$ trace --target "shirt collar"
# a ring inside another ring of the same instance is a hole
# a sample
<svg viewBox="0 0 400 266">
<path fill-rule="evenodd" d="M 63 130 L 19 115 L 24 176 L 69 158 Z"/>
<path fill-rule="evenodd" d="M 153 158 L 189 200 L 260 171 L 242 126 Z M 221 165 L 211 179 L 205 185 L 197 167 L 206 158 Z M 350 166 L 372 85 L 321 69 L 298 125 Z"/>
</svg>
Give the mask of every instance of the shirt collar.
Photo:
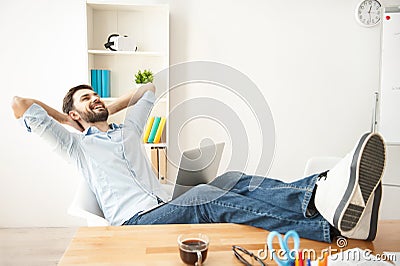
<svg viewBox="0 0 400 266">
<path fill-rule="evenodd" d="M 93 126 L 92 126 L 88 128 L 82 133 L 87 136 L 90 135 L 98 133 L 102 133 L 101 132 L 97 127 Z M 113 131 L 117 129 L 122 128 L 122 125 L 118 125 L 114 123 L 110 123 L 112 124 L 109 124 L 109 131 Z"/>
</svg>

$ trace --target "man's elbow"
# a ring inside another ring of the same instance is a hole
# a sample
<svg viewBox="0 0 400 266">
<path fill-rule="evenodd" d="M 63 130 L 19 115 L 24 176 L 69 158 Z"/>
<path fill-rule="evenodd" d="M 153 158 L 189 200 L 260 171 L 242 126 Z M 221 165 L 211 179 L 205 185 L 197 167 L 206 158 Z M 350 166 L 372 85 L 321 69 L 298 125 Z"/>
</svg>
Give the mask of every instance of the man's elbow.
<svg viewBox="0 0 400 266">
<path fill-rule="evenodd" d="M 153 92 L 154 94 L 156 92 L 156 88 L 154 84 L 153 83 L 152 83 L 145 84 L 148 86 L 148 90 Z"/>
<path fill-rule="evenodd" d="M 155 93 L 156 89 L 156 88 L 154 84 L 149 82 L 150 83 L 147 83 L 140 87 L 139 90 L 140 91 L 143 93 L 148 92 L 146 91 L 151 91 Z"/>
<path fill-rule="evenodd" d="M 28 99 L 16 96 L 14 96 L 12 102 L 11 106 L 14 112 L 14 116 L 19 119 L 32 104 L 33 102 Z"/>
</svg>

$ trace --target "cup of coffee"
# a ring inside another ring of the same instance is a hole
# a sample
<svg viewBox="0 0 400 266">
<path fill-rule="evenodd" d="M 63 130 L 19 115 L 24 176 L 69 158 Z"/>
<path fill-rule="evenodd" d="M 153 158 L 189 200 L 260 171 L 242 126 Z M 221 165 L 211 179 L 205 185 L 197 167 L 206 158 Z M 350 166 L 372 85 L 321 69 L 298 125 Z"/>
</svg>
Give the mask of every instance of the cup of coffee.
<svg viewBox="0 0 400 266">
<path fill-rule="evenodd" d="M 207 235 L 199 233 L 194 233 L 192 234 L 185 234 L 179 235 L 178 239 L 178 243 L 180 252 L 180 256 L 183 262 L 189 265 L 201 266 L 206 259 L 208 250 L 209 242 Z"/>
</svg>

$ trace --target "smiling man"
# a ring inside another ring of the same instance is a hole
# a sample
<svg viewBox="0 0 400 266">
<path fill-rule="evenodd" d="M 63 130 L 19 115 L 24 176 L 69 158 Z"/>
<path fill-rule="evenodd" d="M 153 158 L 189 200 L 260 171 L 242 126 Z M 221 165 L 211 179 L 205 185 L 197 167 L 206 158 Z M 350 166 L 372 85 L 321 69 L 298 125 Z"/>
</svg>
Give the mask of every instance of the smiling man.
<svg viewBox="0 0 400 266">
<path fill-rule="evenodd" d="M 107 107 L 89 85 L 79 85 L 69 90 L 64 99 L 62 113 L 37 100 L 18 97 L 14 97 L 12 106 L 15 117 L 21 120 L 28 131 L 34 131 L 47 142 L 54 146 L 55 150 L 74 163 L 95 195 L 106 219 L 113 225 L 157 224 L 180 223 L 218 223 L 227 222 L 250 225 L 283 233 L 294 229 L 303 237 L 320 241 L 331 242 L 334 236 L 341 235 L 352 238 L 370 240 L 375 239 L 381 194 L 381 180 L 385 162 L 385 143 L 379 134 L 367 133 L 362 136 L 354 148 L 339 164 L 329 171 L 309 176 L 290 183 L 265 177 L 248 175 L 238 172 L 229 172 L 217 177 L 210 183 L 197 186 L 170 202 L 163 204 L 168 200 L 168 196 L 159 183 L 142 149 L 142 133 L 155 100 L 155 88 L 153 84 L 148 84 L 121 97 Z M 129 108 L 123 125 L 108 124 L 107 117 L 125 108 Z M 69 124 L 82 133 L 71 133 L 60 124 Z M 250 186 L 253 179 L 257 179 L 258 187 Z"/>
</svg>

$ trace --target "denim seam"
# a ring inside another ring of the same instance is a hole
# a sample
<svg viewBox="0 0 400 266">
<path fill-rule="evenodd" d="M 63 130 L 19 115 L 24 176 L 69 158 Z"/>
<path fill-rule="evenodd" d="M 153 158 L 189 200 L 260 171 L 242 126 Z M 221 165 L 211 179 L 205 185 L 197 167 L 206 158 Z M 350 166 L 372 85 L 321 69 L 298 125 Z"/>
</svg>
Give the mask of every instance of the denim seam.
<svg viewBox="0 0 400 266">
<path fill-rule="evenodd" d="M 314 191 L 315 184 L 317 180 L 318 175 L 315 175 L 312 179 L 311 184 L 306 188 L 308 188 L 306 192 L 305 193 L 302 203 L 302 209 L 304 217 L 308 218 L 307 217 L 306 214 L 307 208 L 311 199 L 313 191 Z"/>
<path fill-rule="evenodd" d="M 304 196 L 302 203 L 302 210 L 304 217 L 308 217 L 306 215 L 308 205 L 312 195 L 312 191 L 307 191 Z"/>
<path fill-rule="evenodd" d="M 251 188 L 255 188 L 265 191 L 272 190 L 285 189 L 287 188 L 299 190 L 309 190 L 309 186 L 303 187 L 294 186 L 290 185 L 286 185 L 284 186 L 276 186 L 272 188 L 269 188 L 265 189 L 260 187 L 254 186 L 249 186 L 249 190 Z"/>
<path fill-rule="evenodd" d="M 285 219 L 267 212 L 261 212 L 255 211 L 251 209 L 247 208 L 241 208 L 232 204 L 227 204 L 216 201 L 218 200 L 214 200 L 209 202 L 212 204 L 216 204 L 215 205 L 233 208 L 238 210 L 242 210 L 247 211 L 260 216 L 265 216 L 277 219 L 277 220 L 286 221 L 292 222 L 298 224 L 307 224 L 311 222 L 306 222 L 288 219 Z M 317 223 L 319 225 L 323 225 L 322 221 L 318 221 L 314 222 L 313 220 L 313 223 Z"/>
<path fill-rule="evenodd" d="M 331 226 L 328 221 L 324 220 L 326 221 L 322 221 L 323 233 L 323 237 L 325 241 L 326 242 L 331 243 L 332 241 L 330 232 L 331 230 Z"/>
<path fill-rule="evenodd" d="M 232 208 L 239 210 L 242 210 L 247 211 L 260 216 L 267 216 L 279 220 L 292 222 L 298 224 L 306 224 L 310 222 L 306 222 L 287 219 L 283 219 L 280 217 L 267 212 L 260 212 L 247 208 L 241 208 L 232 204 L 230 204 L 222 203 L 216 200 L 214 200 L 209 202 L 210 204 L 214 204 L 214 205 L 227 207 Z M 179 209 L 180 208 L 176 207 L 167 212 L 163 215 L 158 217 L 155 221 L 159 221 L 160 220 L 164 217 L 169 215 L 173 213 Z M 324 225 L 323 221 L 317 221 L 312 223 L 318 223 L 318 225 L 325 226 Z M 328 236 L 329 234 L 329 229 L 328 231 Z M 203 212 L 202 215 L 204 217 Z M 203 204 L 200 205 L 204 205 L 204 202 Z M 324 236 L 325 238 L 325 233 Z"/>
</svg>

